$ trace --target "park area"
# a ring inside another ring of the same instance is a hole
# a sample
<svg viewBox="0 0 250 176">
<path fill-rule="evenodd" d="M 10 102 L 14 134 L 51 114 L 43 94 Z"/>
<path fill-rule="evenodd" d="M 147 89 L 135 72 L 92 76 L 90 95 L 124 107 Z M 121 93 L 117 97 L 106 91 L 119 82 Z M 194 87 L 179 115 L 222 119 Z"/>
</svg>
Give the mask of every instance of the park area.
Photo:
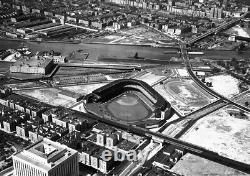
<svg viewBox="0 0 250 176">
<path fill-rule="evenodd" d="M 208 104 L 209 104 L 209 98 L 208 96 L 204 94 L 191 83 L 191 84 L 185 81 L 174 81 L 170 82 L 169 81 L 166 85 L 165 83 L 165 90 L 169 92 L 174 98 L 180 101 L 185 103 L 186 105 L 193 106 L 204 106 Z"/>
</svg>

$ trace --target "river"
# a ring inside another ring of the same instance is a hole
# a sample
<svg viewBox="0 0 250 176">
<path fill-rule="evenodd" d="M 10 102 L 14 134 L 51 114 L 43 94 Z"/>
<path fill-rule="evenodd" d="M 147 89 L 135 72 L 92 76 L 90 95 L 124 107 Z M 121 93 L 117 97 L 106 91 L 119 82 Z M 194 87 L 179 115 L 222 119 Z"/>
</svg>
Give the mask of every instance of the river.
<svg viewBox="0 0 250 176">
<path fill-rule="evenodd" d="M 0 49 L 5 49 L 14 48 L 14 49 L 22 47 L 29 47 L 32 52 L 49 50 L 53 50 L 61 53 L 64 55 L 69 55 L 72 51 L 83 50 L 83 52 L 89 53 L 88 60 L 98 60 L 98 58 L 117 58 L 117 60 L 122 59 L 128 59 L 128 57 L 133 57 L 137 51 L 139 57 L 162 60 L 167 61 L 172 57 L 177 57 L 180 55 L 171 53 L 169 54 L 165 54 L 164 51 L 173 50 L 168 48 L 158 48 L 143 46 L 114 45 L 94 44 L 88 44 L 82 43 L 78 44 L 62 43 L 55 43 L 33 42 L 26 42 L 16 41 L 0 40 Z M 205 57 L 213 59 L 213 58 L 220 59 L 229 59 L 233 57 L 240 59 L 245 58 L 249 58 L 250 54 L 250 51 L 247 51 L 240 54 L 234 51 L 223 51 L 209 50 L 205 52 Z M 189 57 L 193 58 L 196 56 L 191 56 Z"/>
<path fill-rule="evenodd" d="M 99 58 L 103 58 L 109 57 L 113 58 L 122 59 L 130 57 L 135 55 L 136 52 L 138 52 L 138 56 L 147 58 L 165 60 L 171 57 L 172 56 L 176 56 L 176 54 L 174 54 L 168 55 L 164 54 L 165 48 L 158 48 L 143 46 L 135 46 L 119 45 L 115 45 L 93 44 L 88 44 L 82 43 L 78 44 L 62 43 L 58 43 L 30 42 L 8 41 L 0 40 L 0 48 L 3 49 L 14 48 L 14 49 L 22 47 L 26 47 L 25 46 L 30 48 L 32 52 L 50 50 L 52 50 L 60 52 L 64 55 L 69 55 L 72 51 L 76 51 L 80 49 L 84 52 L 89 53 L 89 57 L 87 57 L 91 60 L 96 60 Z"/>
</svg>

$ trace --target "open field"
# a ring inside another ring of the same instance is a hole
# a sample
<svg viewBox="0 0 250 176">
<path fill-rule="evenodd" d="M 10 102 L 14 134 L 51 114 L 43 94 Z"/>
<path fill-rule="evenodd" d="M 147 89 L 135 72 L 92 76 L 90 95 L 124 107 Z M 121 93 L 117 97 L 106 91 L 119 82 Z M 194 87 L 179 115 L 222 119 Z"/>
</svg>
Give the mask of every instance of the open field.
<svg viewBox="0 0 250 176">
<path fill-rule="evenodd" d="M 186 104 L 179 102 L 181 103 L 177 104 L 176 100 L 169 94 L 166 92 L 164 86 L 160 84 L 159 84 L 155 86 L 154 85 L 154 89 L 163 96 L 165 100 L 167 100 L 176 111 L 182 116 L 184 116 L 190 113 L 195 110 L 197 109 L 194 107 L 190 107 L 188 108 Z"/>
<path fill-rule="evenodd" d="M 240 97 L 236 97 L 238 96 L 231 98 L 234 100 L 238 103 L 242 105 L 243 106 L 250 108 L 250 91 L 246 92 L 243 93 L 243 95 L 242 93 Z M 246 104 L 247 101 L 249 105 Z"/>
<path fill-rule="evenodd" d="M 156 31 L 156 30 L 151 29 L 145 26 L 137 26 L 132 28 L 120 30 L 119 32 L 128 36 L 128 39 L 134 39 L 136 41 L 140 40 L 143 41 L 153 42 L 158 41 L 169 43 L 167 42 L 172 42 L 172 39 L 161 33 Z M 123 42 L 123 40 L 118 41 L 121 42 Z"/>
<path fill-rule="evenodd" d="M 172 81 L 165 84 L 165 90 L 171 94 L 175 99 L 185 103 L 186 105 L 191 106 L 197 106 L 202 107 L 208 104 L 211 97 L 208 93 L 203 92 L 199 87 L 197 87 L 193 81 Z"/>
<path fill-rule="evenodd" d="M 113 34 L 105 36 L 101 36 L 91 41 L 94 42 L 100 42 L 112 44 L 125 44 L 144 45 L 153 45 L 158 43 L 162 44 L 171 43 L 173 42 L 172 39 L 166 36 L 155 30 L 149 28 L 145 26 L 139 25 L 141 26 L 137 26 L 130 28 L 122 29 Z"/>
<path fill-rule="evenodd" d="M 193 128 L 184 135 L 181 139 L 188 142 L 198 145 L 212 151 L 216 152 L 221 155 L 245 163 L 250 164 L 250 121 L 245 120 L 243 119 L 235 118 L 235 116 L 231 116 L 228 111 L 228 107 L 223 108 L 225 109 L 221 109 L 205 117 L 197 122 Z"/>
<path fill-rule="evenodd" d="M 109 43 L 115 40 L 118 40 L 122 38 L 123 36 L 122 34 L 116 33 L 111 33 L 113 34 L 108 34 L 95 37 L 96 38 L 92 38 L 85 40 L 89 43 Z"/>
<path fill-rule="evenodd" d="M 189 77 L 189 74 L 186 69 L 176 69 L 176 70 L 178 74 L 179 75 L 181 76 L 179 77 Z"/>
<path fill-rule="evenodd" d="M 14 64 L 11 62 L 0 61 L 0 73 L 4 74 L 9 71 L 10 65 Z"/>
<path fill-rule="evenodd" d="M 209 104 L 215 101 L 217 99 L 205 92 L 197 86 L 195 84 L 192 80 L 187 80 L 183 81 L 175 79 L 173 80 L 166 81 L 164 85 L 157 85 L 154 87 L 156 91 L 158 91 L 166 100 L 170 102 L 170 103 L 174 109 L 178 111 L 179 114 L 184 116 Z"/>
<path fill-rule="evenodd" d="M 101 87 L 107 84 L 108 83 L 95 83 L 91 84 L 79 85 L 74 86 L 70 86 L 60 87 L 63 89 L 71 91 L 82 95 L 86 95 L 90 93 L 96 89 Z"/>
<path fill-rule="evenodd" d="M 239 176 L 248 175 L 239 171 L 223 165 L 208 160 L 188 153 L 184 156 L 182 158 L 171 170 L 172 171 L 179 174 L 187 176 L 200 176 L 204 175 L 209 176 Z"/>
<path fill-rule="evenodd" d="M 237 25 L 231 28 L 224 32 L 229 34 L 231 35 L 233 35 L 249 38 L 250 36 L 250 30 L 247 28 L 243 28 L 239 25 Z"/>
<path fill-rule="evenodd" d="M 122 121 L 126 121 L 131 122 L 137 121 L 145 119 L 151 115 L 152 113 L 145 103 L 140 100 L 140 98 L 133 94 L 124 94 L 116 98 L 109 103 L 107 105 L 107 109 L 112 113 L 114 117 Z"/>
<path fill-rule="evenodd" d="M 65 99 L 58 97 L 58 92 L 59 94 L 60 90 L 53 88 L 48 88 L 44 89 L 40 89 L 30 90 L 17 91 L 18 94 L 29 96 L 42 102 L 55 106 L 61 106 L 68 107 L 72 106 L 75 102 Z"/>
<path fill-rule="evenodd" d="M 111 34 L 113 35 L 103 36 L 99 37 L 98 40 L 100 42 L 106 42 L 104 43 L 108 42 L 107 43 L 115 41 L 123 38 L 123 36 L 118 34 Z"/>
<path fill-rule="evenodd" d="M 238 88 L 239 82 L 239 81 L 231 76 L 229 75 L 220 75 L 216 76 L 208 77 L 207 76 L 206 81 L 211 82 L 212 82 L 213 87 L 211 88 L 218 93 L 228 98 L 230 98 L 239 93 L 240 93 L 239 86 Z"/>
<path fill-rule="evenodd" d="M 138 77 L 136 77 L 134 78 L 145 82 L 152 86 L 153 84 L 162 79 L 166 77 L 164 76 L 160 76 L 150 72 L 148 73 L 147 73 Z"/>
<path fill-rule="evenodd" d="M 17 90 L 28 89 L 38 87 L 44 87 L 45 89 L 46 85 L 39 84 L 38 82 L 24 82 L 26 83 L 11 84 L 9 84 L 5 85 L 9 87 L 13 89 L 11 90 Z"/>
</svg>

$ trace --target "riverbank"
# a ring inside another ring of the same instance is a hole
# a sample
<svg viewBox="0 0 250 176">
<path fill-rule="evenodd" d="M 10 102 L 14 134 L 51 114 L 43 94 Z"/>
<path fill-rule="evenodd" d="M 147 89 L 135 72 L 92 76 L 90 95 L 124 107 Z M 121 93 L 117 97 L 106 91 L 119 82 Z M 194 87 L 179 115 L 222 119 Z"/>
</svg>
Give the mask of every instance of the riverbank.
<svg viewBox="0 0 250 176">
<path fill-rule="evenodd" d="M 92 61 L 92 60 L 96 61 L 102 58 L 110 58 L 115 59 L 118 63 L 120 59 L 128 59 L 127 63 L 131 60 L 130 58 L 134 57 L 137 52 L 138 56 L 142 58 L 147 58 L 152 60 L 156 60 L 169 61 L 173 57 L 180 57 L 174 53 L 165 54 L 167 50 L 173 50 L 172 47 L 160 48 L 155 47 L 143 46 L 108 44 L 109 45 L 98 43 L 80 43 L 76 44 L 72 43 L 65 43 L 57 42 L 59 43 L 42 42 L 38 42 L 14 40 L 6 40 L 0 39 L 0 48 L 4 50 L 5 49 L 9 49 L 11 48 L 16 49 L 24 47 L 30 48 L 31 52 L 35 53 L 38 51 L 48 51 L 53 50 L 57 52 L 61 52 L 61 54 L 66 56 L 70 55 L 73 51 L 77 52 L 77 50 L 82 50 L 83 53 L 88 53 L 89 55 L 87 60 Z M 217 50 L 205 50 L 203 58 L 209 58 L 214 59 L 212 58 L 221 59 L 230 58 L 234 57 L 238 59 L 248 58 L 250 54 L 250 50 L 242 53 L 239 53 L 235 51 L 221 50 L 223 51 Z M 81 60 L 83 59 L 75 58 L 72 62 Z M 190 56 L 190 58 L 194 58 L 197 56 Z"/>
</svg>

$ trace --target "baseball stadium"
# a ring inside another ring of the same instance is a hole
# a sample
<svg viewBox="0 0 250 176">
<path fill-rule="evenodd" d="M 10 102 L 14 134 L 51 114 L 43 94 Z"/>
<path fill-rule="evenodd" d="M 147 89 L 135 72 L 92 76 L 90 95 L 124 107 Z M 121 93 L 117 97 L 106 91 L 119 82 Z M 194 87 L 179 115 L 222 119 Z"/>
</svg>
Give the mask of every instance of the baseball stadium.
<svg viewBox="0 0 250 176">
<path fill-rule="evenodd" d="M 90 94 L 85 97 L 86 110 L 90 113 L 94 114 L 102 118 L 105 118 L 117 121 L 124 124 L 135 125 L 146 128 L 152 128 L 159 127 L 166 119 L 170 118 L 171 111 L 171 107 L 169 103 L 157 92 L 150 86 L 146 83 L 142 81 L 133 79 L 121 79 L 110 83 L 100 88 L 95 90 Z"/>
</svg>

